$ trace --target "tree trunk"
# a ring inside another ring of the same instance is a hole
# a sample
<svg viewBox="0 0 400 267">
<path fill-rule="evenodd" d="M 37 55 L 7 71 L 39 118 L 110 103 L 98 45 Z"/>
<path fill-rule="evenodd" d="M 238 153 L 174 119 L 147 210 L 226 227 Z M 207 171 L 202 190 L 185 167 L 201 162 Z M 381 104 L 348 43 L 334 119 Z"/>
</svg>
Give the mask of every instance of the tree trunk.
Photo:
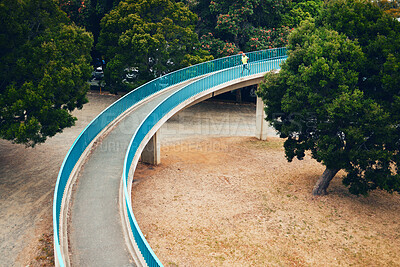
<svg viewBox="0 0 400 267">
<path fill-rule="evenodd" d="M 330 182 L 339 170 L 340 169 L 332 169 L 326 168 L 322 175 L 321 175 L 313 189 L 312 194 L 315 195 L 326 195 L 327 192 L 326 191 L 330 183 Z"/>
</svg>

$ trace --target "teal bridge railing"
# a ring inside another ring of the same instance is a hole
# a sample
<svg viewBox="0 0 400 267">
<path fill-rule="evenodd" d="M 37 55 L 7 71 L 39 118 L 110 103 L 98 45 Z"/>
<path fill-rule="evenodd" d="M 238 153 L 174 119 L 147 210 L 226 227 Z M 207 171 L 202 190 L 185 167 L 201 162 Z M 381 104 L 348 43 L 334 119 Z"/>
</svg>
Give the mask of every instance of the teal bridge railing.
<svg viewBox="0 0 400 267">
<path fill-rule="evenodd" d="M 202 63 L 179 70 L 153 80 L 135 89 L 112 104 L 91 121 L 76 139 L 65 157 L 60 169 L 55 188 L 53 203 L 53 221 L 54 243 L 56 265 L 65 266 L 65 261 L 60 242 L 60 216 L 65 189 L 75 166 L 88 146 L 104 128 L 130 108 L 146 98 L 170 86 L 207 74 L 216 73 L 204 77 L 184 87 L 164 100 L 147 116 L 133 136 L 127 151 L 124 164 L 123 181 L 125 200 L 125 205 L 127 209 L 130 228 L 139 249 L 148 266 L 163 266 L 160 262 L 145 239 L 134 217 L 128 191 L 128 172 L 134 156 L 138 151 L 139 146 L 147 134 L 159 120 L 175 107 L 187 99 L 207 89 L 241 77 L 264 72 L 279 68 L 279 63 L 286 59 L 286 48 L 271 49 L 246 53 L 249 58 L 249 64 L 250 71 L 245 71 L 242 75 L 241 56 L 237 55 L 222 58 Z"/>
</svg>

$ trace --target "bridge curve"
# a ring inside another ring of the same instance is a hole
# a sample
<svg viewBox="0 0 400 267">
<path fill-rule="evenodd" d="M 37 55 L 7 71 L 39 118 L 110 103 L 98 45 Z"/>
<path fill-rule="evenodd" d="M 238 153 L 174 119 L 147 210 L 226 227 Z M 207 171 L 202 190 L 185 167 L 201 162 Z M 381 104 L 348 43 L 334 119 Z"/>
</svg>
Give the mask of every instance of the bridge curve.
<svg viewBox="0 0 400 267">
<path fill-rule="evenodd" d="M 137 265 L 162 266 L 146 241 L 137 224 L 132 211 L 130 186 L 135 168 L 144 147 L 152 136 L 168 118 L 187 106 L 213 96 L 217 92 L 239 88 L 259 81 L 267 71 L 279 68 L 279 63 L 286 59 L 286 50 L 282 48 L 255 52 L 247 54 L 251 60 L 249 73 L 241 74 L 240 56 L 233 56 L 204 63 L 181 70 L 152 81 L 136 89 L 116 102 L 104 111 L 89 124 L 76 140 L 65 158 L 59 173 L 54 194 L 53 215 L 54 241 L 56 266 L 70 265 L 68 242 L 87 240 L 83 245 L 70 244 L 76 248 L 71 255 L 83 256 L 71 260 L 78 265 L 119 266 L 133 266 Z M 120 145 L 111 152 L 110 147 L 101 148 L 105 138 L 95 150 L 94 142 L 101 136 L 112 138 L 106 142 Z M 72 190 L 78 173 L 80 174 L 79 185 L 75 189 L 72 205 L 70 208 Z M 86 191 L 79 191 L 85 185 L 97 194 L 97 198 Z M 115 134 L 115 128 L 124 133 L 125 142 Z M 96 154 L 100 147 L 109 157 L 103 158 Z M 87 216 L 86 220 L 75 220 L 75 213 Z M 107 164 L 116 159 L 112 165 L 120 167 L 107 169 Z M 109 242 L 109 237 L 117 237 L 117 243 Z M 84 168 L 80 170 L 84 160 L 89 159 Z M 120 257 L 121 261 L 113 261 L 113 256 Z M 72 220 L 67 214 L 71 207 Z M 82 199 L 82 195 L 86 200 L 76 206 Z M 87 259 L 88 254 L 94 254 L 91 258 Z M 124 249 L 126 240 L 129 247 Z M 94 150 L 89 158 L 90 149 Z M 74 236 L 81 236 L 74 241 Z M 93 251 L 86 251 L 89 246 Z M 121 230 L 125 228 L 125 236 Z M 71 220 L 67 226 L 67 219 Z M 129 240 L 124 239 L 129 235 Z"/>
</svg>

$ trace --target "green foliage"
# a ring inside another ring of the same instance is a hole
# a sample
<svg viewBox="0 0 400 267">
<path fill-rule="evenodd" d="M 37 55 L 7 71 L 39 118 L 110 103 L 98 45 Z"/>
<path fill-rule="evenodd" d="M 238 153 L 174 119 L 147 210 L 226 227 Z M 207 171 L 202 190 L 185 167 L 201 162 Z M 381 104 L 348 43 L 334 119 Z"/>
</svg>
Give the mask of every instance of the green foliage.
<svg viewBox="0 0 400 267">
<path fill-rule="evenodd" d="M 389 191 L 400 191 L 399 159 L 400 121 L 400 92 L 398 87 L 400 74 L 400 23 L 369 2 L 356 0 L 339 0 L 327 2 L 316 21 L 306 21 L 289 36 L 289 55 L 280 72 L 267 74 L 265 82 L 261 84 L 259 93 L 266 105 L 267 120 L 277 129 L 281 137 L 285 138 L 285 152 L 289 162 L 295 157 L 302 159 L 307 150 L 311 151 L 312 157 L 331 169 L 345 169 L 347 174 L 343 181 L 348 186 L 351 193 L 358 194 L 366 194 L 371 190 L 379 188 Z"/>
<path fill-rule="evenodd" d="M 400 1 L 398 0 L 377 0 L 373 1 L 371 1 L 379 7 L 383 9 L 386 13 L 396 18 L 400 18 Z"/>
<path fill-rule="evenodd" d="M 246 45 L 250 46 L 248 50 L 254 51 L 252 50 L 258 50 L 275 48 L 284 47 L 288 44 L 288 36 L 292 29 L 286 26 L 282 26 L 278 28 L 267 29 L 259 28 L 253 28 L 249 35 L 252 36 Z"/>
<path fill-rule="evenodd" d="M 323 1 L 319 0 L 315 0 L 317 1 L 301 1 L 297 3 L 295 3 L 290 11 L 284 14 L 282 20 L 284 24 L 290 27 L 297 27 L 301 22 L 302 21 L 313 18 L 313 17 L 317 16 L 321 8 Z"/>
<path fill-rule="evenodd" d="M 234 43 L 226 43 L 218 38 L 214 38 L 212 33 L 207 33 L 209 34 L 203 35 L 200 39 L 202 48 L 210 52 L 210 54 L 215 55 L 219 57 L 227 56 L 231 55 L 236 54 L 240 51 L 239 50 Z"/>
<path fill-rule="evenodd" d="M 59 0 L 59 5 L 61 9 L 65 12 L 66 12 L 67 16 L 78 25 L 83 26 L 86 24 L 85 21 L 87 19 L 89 11 L 89 7 L 87 1 L 83 0 Z"/>
<path fill-rule="evenodd" d="M 193 30 L 198 17 L 182 4 L 169 0 L 143 0 L 137 1 L 129 0 L 121 3 L 101 20 L 101 31 L 97 48 L 106 57 L 107 65 L 105 72 L 105 79 L 111 90 L 120 90 L 124 86 L 122 81 L 127 73 L 136 71 L 136 78 L 132 86 L 138 85 L 171 71 L 210 59 L 206 52 L 199 49 L 198 35 Z"/>
<path fill-rule="evenodd" d="M 323 0 L 309 1 L 275 0 L 267 0 L 263 1 L 257 0 L 237 0 L 233 1 L 219 0 L 211 1 L 200 1 L 190 4 L 191 8 L 199 15 L 199 22 L 197 28 L 201 36 L 201 41 L 203 48 L 207 50 L 216 57 L 220 57 L 235 54 L 241 50 L 248 51 L 270 48 L 287 45 L 287 37 L 292 27 L 296 26 L 300 21 L 313 16 L 317 14 Z"/>
<path fill-rule="evenodd" d="M 85 95 L 88 88 L 87 80 L 90 76 L 91 69 L 88 63 L 90 59 L 90 52 L 93 40 L 90 34 L 73 25 L 68 25 L 68 19 L 64 13 L 60 11 L 53 0 L 31 0 L 27 1 L 2 1 L 0 5 L 1 22 L 3 26 L 0 33 L 0 50 L 1 64 L 0 79 L 1 83 L 0 92 L 0 137 L 30 146 L 40 143 L 64 129 L 73 125 L 76 119 L 69 113 L 76 108 L 82 108 L 83 104 L 87 102 Z"/>
<path fill-rule="evenodd" d="M 95 42 L 96 44 L 100 31 L 100 21 L 104 16 L 107 13 L 113 8 L 118 5 L 121 0 L 58 0 L 60 8 L 65 12 L 69 18 L 79 26 L 84 27 L 85 29 L 93 34 Z"/>
<path fill-rule="evenodd" d="M 392 87 L 391 89 L 383 87 L 382 79 L 386 74 L 385 64 L 388 60 L 389 56 L 392 55 L 397 59 L 400 51 L 400 26 L 399 22 L 384 13 L 372 3 L 365 1 L 335 1 L 328 5 L 321 15 L 321 19 L 317 22 L 321 25 L 329 24 L 334 29 L 345 34 L 352 40 L 358 40 L 364 53 L 369 61 L 360 70 L 360 86 L 367 95 L 376 98 L 381 98 L 380 104 L 390 103 L 393 95 L 398 89 Z"/>
<path fill-rule="evenodd" d="M 202 44 L 206 46 L 210 45 L 209 51 L 215 56 L 218 57 L 235 54 L 240 50 L 256 50 L 255 45 L 260 45 L 253 42 L 249 42 L 250 38 L 258 38 L 253 34 L 269 27 L 275 27 L 275 25 L 280 25 L 281 16 L 286 9 L 286 5 L 291 1 L 286 0 L 268 1 L 251 0 L 249 1 L 238 0 L 234 1 L 217 0 L 209 2 L 209 6 L 197 6 L 194 10 L 198 12 L 202 9 L 208 8 L 210 13 L 204 12 L 200 12 L 200 16 L 203 14 L 207 16 L 206 18 L 200 18 L 200 24 L 207 24 L 203 27 L 208 31 L 202 33 Z M 214 36 L 210 36 L 209 32 L 213 32 Z M 210 42 L 215 45 L 211 47 Z M 203 29 L 200 25 L 200 32 Z"/>
</svg>

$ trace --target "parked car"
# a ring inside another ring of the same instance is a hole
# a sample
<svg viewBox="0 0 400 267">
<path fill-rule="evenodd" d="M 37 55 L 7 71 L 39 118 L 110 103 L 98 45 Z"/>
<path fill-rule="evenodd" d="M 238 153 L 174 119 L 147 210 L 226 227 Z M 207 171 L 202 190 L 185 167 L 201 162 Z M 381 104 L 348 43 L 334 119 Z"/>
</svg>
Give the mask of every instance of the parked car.
<svg viewBox="0 0 400 267">
<path fill-rule="evenodd" d="M 96 80 L 100 80 L 104 78 L 104 73 L 102 67 L 103 66 L 100 66 L 96 68 L 92 73 L 92 79 Z"/>
<path fill-rule="evenodd" d="M 134 82 L 137 79 L 138 75 L 139 72 L 137 68 L 133 67 L 129 67 L 131 68 L 125 68 L 125 73 L 123 78 L 123 82 L 128 83 Z"/>
</svg>

